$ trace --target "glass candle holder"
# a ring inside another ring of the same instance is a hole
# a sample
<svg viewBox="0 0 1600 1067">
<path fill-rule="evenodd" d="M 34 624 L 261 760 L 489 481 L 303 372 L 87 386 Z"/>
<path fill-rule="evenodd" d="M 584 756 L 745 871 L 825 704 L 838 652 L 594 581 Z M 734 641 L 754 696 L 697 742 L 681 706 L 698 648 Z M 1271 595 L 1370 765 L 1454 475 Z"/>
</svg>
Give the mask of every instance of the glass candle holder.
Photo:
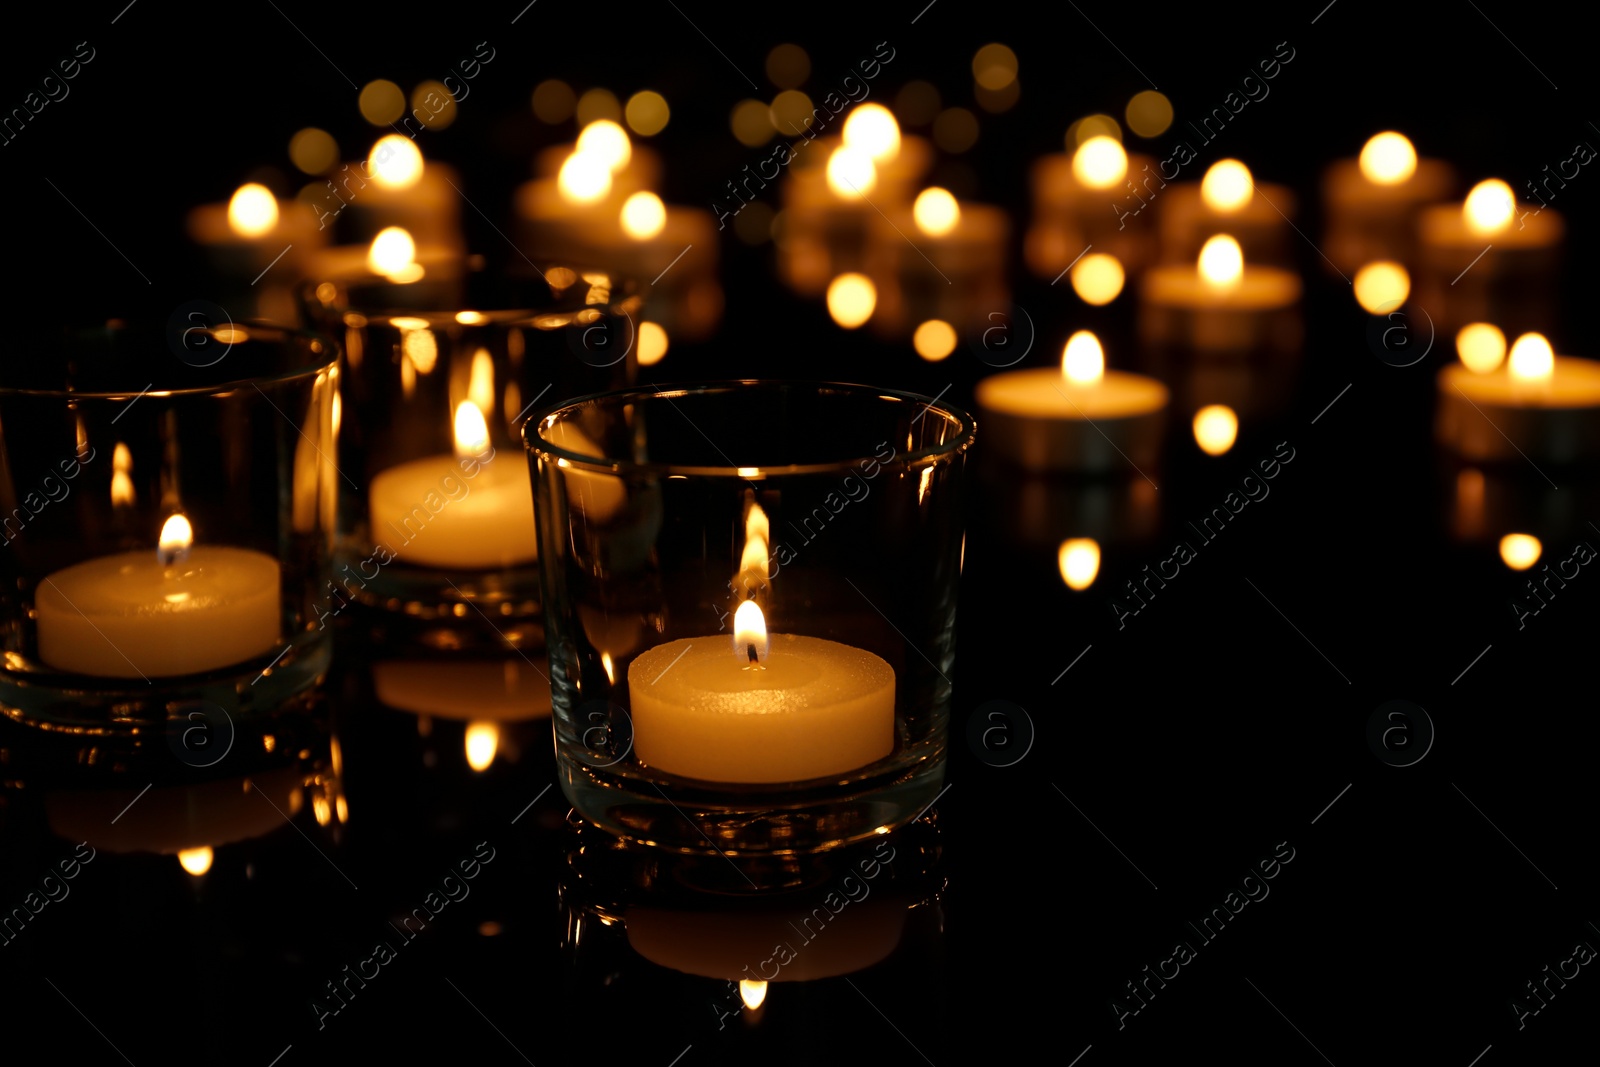
<svg viewBox="0 0 1600 1067">
<path fill-rule="evenodd" d="M 137 731 L 204 703 L 234 716 L 274 708 L 314 683 L 326 671 L 331 643 L 318 608 L 328 597 L 335 498 L 336 345 L 314 335 L 258 324 L 201 325 L 207 313 L 178 311 L 164 333 L 114 325 L 68 337 L 0 370 L 0 505 L 6 545 L 0 606 L 5 654 L 0 673 L 0 712 L 17 721 L 84 732 Z"/>
<path fill-rule="evenodd" d="M 331 256 L 322 280 L 307 286 L 307 313 L 326 331 L 343 339 L 340 410 L 348 413 L 341 435 L 339 466 L 344 475 L 335 576 L 345 599 L 427 620 L 477 619 L 479 611 L 514 644 L 536 643 L 538 588 L 532 494 L 518 434 L 529 412 L 578 395 L 629 383 L 638 365 L 637 323 L 641 297 L 636 286 L 604 272 L 547 264 L 516 278 L 485 270 L 478 259 L 444 257 L 399 275 L 380 276 Z"/>
<path fill-rule="evenodd" d="M 523 428 L 533 473 L 560 779 L 571 803 L 590 821 L 622 836 L 682 852 L 787 853 L 828 849 L 906 824 L 937 798 L 945 762 L 957 589 L 962 555 L 964 465 L 975 431 L 970 415 L 926 397 L 856 385 L 743 381 L 607 393 L 571 402 Z"/>
</svg>

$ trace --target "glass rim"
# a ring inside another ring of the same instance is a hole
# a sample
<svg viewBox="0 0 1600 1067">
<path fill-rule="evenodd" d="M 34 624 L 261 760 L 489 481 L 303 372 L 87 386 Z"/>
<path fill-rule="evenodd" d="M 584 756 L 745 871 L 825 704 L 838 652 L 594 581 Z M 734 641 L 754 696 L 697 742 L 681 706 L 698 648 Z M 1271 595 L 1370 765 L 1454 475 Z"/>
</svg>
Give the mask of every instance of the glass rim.
<svg viewBox="0 0 1600 1067">
<path fill-rule="evenodd" d="M 970 448 L 976 432 L 976 420 L 970 413 L 937 397 L 867 384 L 816 380 L 764 379 L 728 379 L 702 382 L 668 383 L 599 392 L 568 400 L 526 419 L 522 429 L 523 445 L 527 452 L 556 459 L 561 466 L 596 473 L 619 475 L 722 477 L 758 480 L 771 475 L 805 475 L 835 473 L 870 462 L 889 468 L 912 470 L 957 456 Z M 705 395 L 751 388 L 770 389 L 795 388 L 849 392 L 898 402 L 924 405 L 927 411 L 937 412 L 958 429 L 949 441 L 899 454 L 885 463 L 874 454 L 815 463 L 762 467 L 742 467 L 735 465 L 699 465 L 600 457 L 576 452 L 545 440 L 538 432 L 577 409 L 629 398 L 662 398 L 670 400 L 692 394 Z"/>
<path fill-rule="evenodd" d="M 303 367 L 296 367 L 272 374 L 241 377 L 206 385 L 157 389 L 153 383 L 142 392 L 135 390 L 80 390 L 61 388 L 37 388 L 10 386 L 0 380 L 0 396 L 55 398 L 74 400 L 122 400 L 139 396 L 197 396 L 224 393 L 248 384 L 278 384 L 318 375 L 337 365 L 340 358 L 340 347 L 334 340 L 318 330 L 283 325 L 275 322 L 250 320 L 229 324 L 237 329 L 273 331 L 280 336 L 273 338 L 250 336 L 246 340 L 295 344 L 316 354 L 315 343 L 323 345 L 327 358 Z M 155 325 L 121 325 L 106 330 L 160 340 L 162 333 Z M 100 329 L 79 331 L 83 333 L 100 333 Z"/>
</svg>

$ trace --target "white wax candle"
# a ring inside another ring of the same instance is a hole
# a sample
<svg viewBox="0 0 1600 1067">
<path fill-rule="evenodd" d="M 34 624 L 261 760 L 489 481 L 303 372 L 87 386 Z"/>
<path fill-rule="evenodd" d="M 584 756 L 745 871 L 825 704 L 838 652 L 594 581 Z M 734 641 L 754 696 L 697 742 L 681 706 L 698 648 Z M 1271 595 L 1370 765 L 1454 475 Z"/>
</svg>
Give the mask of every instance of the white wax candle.
<svg viewBox="0 0 1600 1067">
<path fill-rule="evenodd" d="M 646 766 L 690 778 L 729 783 L 781 783 L 846 773 L 888 756 L 894 748 L 894 669 L 871 652 L 828 640 L 788 634 L 770 635 L 770 655 L 757 667 L 735 651 L 728 634 L 670 641 L 650 649 L 633 661 L 628 672 L 635 754 Z"/>
<path fill-rule="evenodd" d="M 269 651 L 280 643 L 281 604 L 279 563 L 271 557 L 251 550 L 218 546 L 194 547 L 181 561 L 164 565 L 154 551 L 124 553 L 98 558 L 57 571 L 42 580 L 35 598 L 40 659 L 57 670 L 101 677 L 155 677 L 200 673 L 236 664 Z"/>
<path fill-rule="evenodd" d="M 531 479 L 523 456 L 490 452 L 489 459 L 440 455 L 400 464 L 375 475 L 368 494 L 372 541 L 387 546 L 402 562 L 448 569 L 498 569 L 529 563 L 537 558 Z"/>
</svg>

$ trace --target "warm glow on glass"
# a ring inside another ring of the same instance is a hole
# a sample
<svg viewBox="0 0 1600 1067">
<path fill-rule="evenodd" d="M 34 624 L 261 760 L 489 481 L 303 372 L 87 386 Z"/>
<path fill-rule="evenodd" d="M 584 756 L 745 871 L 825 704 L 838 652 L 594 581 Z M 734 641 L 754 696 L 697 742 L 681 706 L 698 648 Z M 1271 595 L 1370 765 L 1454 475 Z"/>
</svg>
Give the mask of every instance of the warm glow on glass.
<svg viewBox="0 0 1600 1067">
<path fill-rule="evenodd" d="M 1246 165 L 1236 159 L 1226 159 L 1213 164 L 1204 175 L 1201 185 L 1201 197 L 1208 208 L 1219 213 L 1232 213 L 1244 207 L 1252 198 L 1254 185 L 1251 173 Z"/>
<path fill-rule="evenodd" d="M 919 324 L 913 335 L 913 345 L 918 355 L 926 360 L 936 362 L 944 359 L 954 351 L 957 343 L 957 333 L 952 325 L 942 320 L 933 319 Z"/>
<path fill-rule="evenodd" d="M 913 205 L 914 220 L 921 231 L 930 236 L 942 236 L 951 232 L 960 220 L 960 204 L 949 191 L 940 187 L 930 187 L 918 195 Z"/>
<path fill-rule="evenodd" d="M 1071 270 L 1069 276 L 1070 283 L 1079 297 L 1087 303 L 1096 306 L 1108 304 L 1120 294 L 1125 282 L 1125 273 L 1119 260 L 1112 254 L 1092 253 L 1081 257 Z"/>
<path fill-rule="evenodd" d="M 826 177 L 830 189 L 838 196 L 848 199 L 860 198 L 872 190 L 876 183 L 876 167 L 871 156 L 866 151 L 842 144 L 830 156 L 827 164 Z"/>
<path fill-rule="evenodd" d="M 482 411 L 472 401 L 464 401 L 457 406 L 454 418 L 453 432 L 455 453 L 460 459 L 480 455 L 489 448 L 489 436 L 487 424 Z"/>
<path fill-rule="evenodd" d="M 388 227 L 380 232 L 373 240 L 368 253 L 368 265 L 374 273 L 391 276 L 401 273 L 411 266 L 415 259 L 415 244 L 409 232 L 401 227 Z"/>
<path fill-rule="evenodd" d="M 1490 235 L 1506 229 L 1515 214 L 1515 200 L 1511 187 L 1504 181 L 1497 179 L 1489 179 L 1478 183 L 1472 188 L 1463 205 L 1464 218 L 1469 229 L 1477 235 Z"/>
<path fill-rule="evenodd" d="M 482 413 L 486 415 L 493 412 L 495 394 L 494 383 L 493 360 L 488 350 L 480 347 L 474 353 L 470 367 L 468 391 L 468 401 Z"/>
<path fill-rule="evenodd" d="M 464 743 L 466 759 L 470 768 L 476 772 L 482 772 L 492 764 L 498 748 L 499 732 L 497 725 L 491 722 L 473 721 L 466 728 Z"/>
<path fill-rule="evenodd" d="M 1509 358 L 1509 370 L 1512 378 L 1522 381 L 1546 381 L 1552 376 L 1554 367 L 1554 355 L 1551 345 L 1545 337 L 1538 333 L 1528 333 L 1520 336 L 1512 343 Z"/>
<path fill-rule="evenodd" d="M 1488 373 L 1497 369 L 1505 359 L 1507 348 L 1507 341 L 1502 331 L 1496 326 L 1486 323 L 1473 323 L 1461 328 L 1456 339 L 1456 348 L 1462 364 L 1475 373 Z"/>
<path fill-rule="evenodd" d="M 757 661 L 766 660 L 770 648 L 767 629 L 762 611 L 754 600 L 745 600 L 735 612 L 733 645 L 735 654 L 741 662 L 750 662 L 749 649 L 754 646 Z"/>
<path fill-rule="evenodd" d="M 163 563 L 168 564 L 180 561 L 189 551 L 193 544 L 194 536 L 191 524 L 182 512 L 172 514 L 165 522 L 158 538 L 158 556 Z"/>
<path fill-rule="evenodd" d="M 666 209 L 660 198 L 652 192 L 641 191 L 633 194 L 626 200 L 622 208 L 620 217 L 623 230 L 631 238 L 642 241 L 657 236 L 666 224 Z"/>
<path fill-rule="evenodd" d="M 1397 132 L 1387 131 L 1375 135 L 1366 142 L 1359 156 L 1359 169 L 1367 180 L 1380 185 L 1395 185 L 1405 182 L 1415 173 L 1417 166 L 1417 157 L 1414 147 L 1407 137 Z"/>
<path fill-rule="evenodd" d="M 864 275 L 857 273 L 845 273 L 834 278 L 827 288 L 826 301 L 830 315 L 837 324 L 848 329 L 857 328 L 869 320 L 876 306 L 876 290 L 872 281 Z"/>
<path fill-rule="evenodd" d="M 978 85 L 993 92 L 1004 89 L 1016 80 L 1018 69 L 1018 60 L 1013 50 L 1004 44 L 991 43 L 983 46 L 975 53 L 971 66 L 974 78 Z"/>
<path fill-rule="evenodd" d="M 1501 538 L 1499 545 L 1499 552 L 1504 563 L 1513 570 L 1525 570 L 1531 568 L 1538 560 L 1542 553 L 1542 545 L 1538 538 L 1531 535 L 1520 533 L 1510 533 Z"/>
<path fill-rule="evenodd" d="M 1097 135 L 1086 140 L 1074 153 L 1072 163 L 1073 174 L 1080 184 L 1093 189 L 1109 189 L 1123 182 L 1127 172 L 1128 164 L 1126 152 L 1119 141 L 1109 136 Z"/>
<path fill-rule="evenodd" d="M 1365 265 L 1357 271 L 1353 283 L 1354 294 L 1360 306 L 1370 314 L 1379 314 L 1392 310 L 1405 302 L 1409 294 L 1409 275 L 1400 264 L 1388 261 L 1379 261 Z"/>
<path fill-rule="evenodd" d="M 563 198 L 571 203 L 590 204 L 603 199 L 610 193 L 612 185 L 611 169 L 602 157 L 578 151 L 571 154 L 563 163 L 558 174 L 558 189 Z"/>
<path fill-rule="evenodd" d="M 1058 551 L 1058 563 L 1061 576 L 1066 585 L 1075 592 L 1085 590 L 1094 582 L 1099 570 L 1101 559 L 1100 545 L 1092 538 L 1074 538 L 1062 542 Z"/>
<path fill-rule="evenodd" d="M 1238 430 L 1238 419 L 1233 409 L 1224 405 L 1208 405 L 1197 412 L 1193 421 L 1193 431 L 1195 439 L 1200 448 L 1209 455 L 1220 456 L 1229 451 L 1236 441 Z"/>
<path fill-rule="evenodd" d="M 610 171 L 614 173 L 626 167 L 631 158 L 631 142 L 626 131 L 617 123 L 608 119 L 588 123 L 576 140 L 577 152 L 591 154 L 602 160 Z"/>
<path fill-rule="evenodd" d="M 1199 273 L 1207 284 L 1218 289 L 1228 289 L 1238 284 L 1243 274 L 1243 254 L 1237 240 L 1227 234 L 1219 234 L 1208 239 L 1203 246 L 1198 259 Z"/>
<path fill-rule="evenodd" d="M 391 134 L 378 139 L 368 157 L 373 180 L 384 189 L 404 189 L 413 186 L 421 179 L 425 167 L 421 151 L 411 139 L 397 134 Z"/>
<path fill-rule="evenodd" d="M 855 107 L 846 119 L 842 134 L 844 145 L 865 152 L 876 164 L 893 160 L 899 154 L 901 139 L 899 124 L 889 109 L 879 104 L 869 103 Z"/>
<path fill-rule="evenodd" d="M 178 861 L 184 870 L 192 876 L 198 877 L 207 873 L 213 864 L 214 856 L 213 849 L 207 845 L 194 848 L 180 850 L 177 854 Z"/>
<path fill-rule="evenodd" d="M 242 186 L 234 193 L 229 202 L 227 212 L 229 226 L 237 235 L 248 238 L 260 237 L 272 231 L 278 223 L 279 210 L 276 198 L 265 186 L 253 182 Z"/>
<path fill-rule="evenodd" d="M 465 310 L 455 313 L 455 320 L 462 325 L 483 325 L 489 321 L 488 316 L 481 312 L 470 310 Z"/>
<path fill-rule="evenodd" d="M 641 366 L 649 366 L 660 362 L 668 352 L 670 343 L 667 331 L 657 323 L 646 321 L 640 323 L 638 338 L 638 361 Z"/>
<path fill-rule="evenodd" d="M 609 652 L 602 651 L 601 656 L 601 664 L 611 684 L 615 684 L 615 663 Z"/>
<path fill-rule="evenodd" d="M 741 979 L 739 985 L 741 998 L 746 1007 L 753 1011 L 761 1006 L 767 996 L 768 982 L 761 980 Z"/>
<path fill-rule="evenodd" d="M 1091 385 L 1097 383 L 1103 378 L 1105 361 L 1102 347 L 1094 333 L 1081 329 L 1070 336 L 1063 349 L 1062 364 L 1063 375 L 1071 382 L 1077 385 Z"/>
</svg>

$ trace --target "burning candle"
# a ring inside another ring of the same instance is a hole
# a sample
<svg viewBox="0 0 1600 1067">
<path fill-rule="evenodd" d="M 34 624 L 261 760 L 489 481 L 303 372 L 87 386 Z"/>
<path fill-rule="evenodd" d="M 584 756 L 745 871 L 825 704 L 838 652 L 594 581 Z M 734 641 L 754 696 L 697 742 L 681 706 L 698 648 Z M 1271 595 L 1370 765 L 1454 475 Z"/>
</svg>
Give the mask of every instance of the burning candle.
<svg viewBox="0 0 1600 1067">
<path fill-rule="evenodd" d="M 1385 130 L 1366 141 L 1358 158 L 1336 161 L 1323 176 L 1322 191 L 1328 223 L 1322 249 L 1338 270 L 1347 273 L 1372 260 L 1393 260 L 1410 265 L 1416 261 L 1416 222 L 1421 209 L 1448 196 L 1456 180 L 1451 166 L 1439 160 L 1419 159 L 1411 142 L 1401 133 Z"/>
<path fill-rule="evenodd" d="M 1257 183 L 1248 167 L 1238 160 L 1226 159 L 1211 165 L 1199 183 L 1181 183 L 1163 193 L 1158 207 L 1161 255 L 1164 263 L 1190 263 L 1209 239 L 1223 232 L 1235 238 L 1248 262 L 1293 267 L 1290 220 L 1294 216 L 1296 201 L 1288 187 L 1267 183 Z"/>
<path fill-rule="evenodd" d="M 1088 138 L 1068 152 L 1046 155 L 1034 164 L 1031 175 L 1034 220 L 1024 240 L 1024 254 L 1030 268 L 1039 276 L 1055 279 L 1092 245 L 1097 254 L 1110 255 L 1131 270 L 1139 270 L 1154 257 L 1153 225 L 1143 209 L 1165 194 L 1167 185 L 1148 156 L 1128 155 L 1117 138 L 1101 134 Z"/>
<path fill-rule="evenodd" d="M 1479 460 L 1574 462 L 1600 456 L 1600 362 L 1555 355 L 1547 339 L 1533 332 L 1516 339 L 1504 364 L 1489 358 L 1494 349 L 1494 338 L 1481 334 L 1470 343 L 1464 338 L 1461 343 L 1462 364 L 1443 367 L 1438 377 L 1439 404 L 1435 436 L 1464 459 Z"/>
<path fill-rule="evenodd" d="M 336 194 L 324 207 L 330 216 L 341 216 L 348 208 L 347 225 L 352 236 L 363 242 L 390 227 L 403 227 L 424 243 L 459 250 L 463 244 L 460 216 L 461 197 L 456 172 L 445 164 L 426 160 L 413 139 L 397 134 L 388 134 L 376 141 L 362 170 L 369 176 L 365 179 L 352 174 L 341 179 Z M 323 223 L 328 225 L 332 217 L 323 217 Z"/>
<path fill-rule="evenodd" d="M 1070 470 L 1104 472 L 1118 469 L 1129 462 L 1140 468 L 1155 462 L 1158 456 L 1169 390 L 1161 382 L 1138 374 L 1105 370 L 1104 351 L 1093 332 L 1077 331 L 1064 346 L 1061 366 L 1007 371 L 979 381 L 974 395 L 985 420 L 986 444 L 995 454 L 1029 469 L 1044 471 Z"/>
<path fill-rule="evenodd" d="M 274 649 L 280 642 L 281 609 L 280 570 L 277 560 L 257 551 L 223 546 L 193 546 L 193 527 L 179 512 L 166 519 L 156 552 L 129 552 L 90 560 L 49 574 L 38 587 L 35 606 L 40 659 L 57 670 L 99 677 L 144 678 L 196 674 L 238 664 Z"/>
<path fill-rule="evenodd" d="M 1300 278 L 1289 270 L 1246 263 L 1240 244 L 1227 234 L 1214 236 L 1204 244 L 1194 266 L 1174 265 L 1153 268 L 1145 274 L 1141 289 L 1141 333 L 1149 344 L 1191 349 L 1204 353 L 1243 355 L 1266 351 L 1298 352 L 1302 337 L 1298 308 L 1301 292 Z"/>
<path fill-rule="evenodd" d="M 881 300 L 872 321 L 882 336 L 902 338 L 930 320 L 948 324 L 957 331 L 980 330 L 992 325 L 991 312 L 1010 306 L 1010 293 L 1005 278 L 1010 224 L 1004 211 L 998 207 L 959 201 L 948 191 L 937 186 L 923 190 L 911 205 L 876 215 L 868 274 L 882 281 Z"/>
<path fill-rule="evenodd" d="M 1492 321 L 1512 330 L 1526 330 L 1555 319 L 1560 251 L 1566 225 L 1555 210 L 1517 203 L 1509 184 L 1490 178 L 1474 186 L 1463 203 L 1435 205 L 1424 210 L 1418 221 L 1420 246 L 1417 303 L 1428 310 L 1438 328 L 1452 331 L 1471 321 Z"/>
<path fill-rule="evenodd" d="M 635 752 L 645 767 L 679 776 L 717 782 L 775 784 L 846 774 L 888 756 L 894 750 L 895 673 L 883 659 L 864 650 L 828 640 L 790 634 L 768 634 L 761 608 L 747 599 L 736 612 L 732 648 L 726 635 L 674 640 L 649 649 L 629 664 L 628 679 Z"/>
</svg>

